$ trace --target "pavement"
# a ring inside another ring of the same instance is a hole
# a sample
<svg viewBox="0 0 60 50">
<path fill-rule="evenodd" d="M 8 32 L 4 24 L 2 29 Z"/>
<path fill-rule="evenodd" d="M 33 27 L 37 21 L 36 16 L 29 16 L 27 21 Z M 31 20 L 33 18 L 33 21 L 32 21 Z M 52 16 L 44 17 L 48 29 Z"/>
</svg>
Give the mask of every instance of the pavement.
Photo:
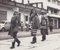
<svg viewBox="0 0 60 50">
<path fill-rule="evenodd" d="M 22 42 L 21 43 L 19 47 L 17 47 L 17 42 L 14 49 L 10 49 L 11 43 L 13 40 L 13 39 L 4 40 L 0 40 L 0 50 L 60 50 L 60 33 L 58 34 L 52 34 L 48 35 L 46 40 L 42 42 L 41 40 L 41 36 L 37 36 L 37 43 L 33 44 L 29 43 L 32 41 L 32 37 L 28 37 L 20 38 L 18 39 Z"/>
<path fill-rule="evenodd" d="M 31 35 L 31 31 L 19 31 L 17 35 L 19 38 L 22 37 L 30 37 Z M 9 34 L 8 36 L 8 32 L 0 32 L 0 40 L 3 40 L 12 38 Z M 60 29 L 53 29 L 53 32 L 50 32 L 48 29 L 48 34 L 56 34 L 60 33 Z M 39 29 L 37 32 L 37 35 L 41 35 L 41 33 Z"/>
</svg>

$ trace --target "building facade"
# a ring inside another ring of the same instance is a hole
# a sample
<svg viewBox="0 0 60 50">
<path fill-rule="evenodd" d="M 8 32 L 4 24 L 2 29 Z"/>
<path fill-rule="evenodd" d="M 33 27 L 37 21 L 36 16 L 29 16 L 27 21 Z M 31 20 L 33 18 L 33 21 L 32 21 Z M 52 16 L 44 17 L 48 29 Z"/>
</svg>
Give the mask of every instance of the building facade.
<svg viewBox="0 0 60 50">
<path fill-rule="evenodd" d="M 0 22 L 3 21 L 10 21 L 12 16 L 13 16 L 14 11 L 16 8 L 14 5 L 16 4 L 12 2 L 6 0 L 6 3 L 5 0 L 1 1 L 3 0 L 0 0 Z M 12 5 L 11 6 L 11 4 L 12 4 Z"/>
<path fill-rule="evenodd" d="M 6 21 L 10 22 L 11 20 L 12 15 L 13 16 L 14 11 L 18 11 L 19 13 L 19 18 L 21 23 L 22 21 L 25 27 L 26 22 L 30 23 L 29 22 L 30 13 L 31 9 L 35 9 L 39 16 L 40 16 L 40 15 L 42 11 L 41 11 L 42 9 L 44 14 L 46 11 L 47 10 L 36 7 L 24 4 L 15 2 L 16 1 L 12 1 L 8 0 L 10 1 L 6 0 L 0 0 L 0 23 L 2 21 Z"/>
<path fill-rule="evenodd" d="M 48 15 L 46 16 L 48 16 L 48 20 L 49 22 L 52 21 L 53 28 L 58 29 L 56 28 L 60 28 L 60 0 L 41 0 L 38 2 L 32 2 L 34 3 L 30 2 L 29 4 L 35 6 L 36 7 L 40 7 L 41 4 L 39 3 L 43 3 L 42 7 L 48 11 Z"/>
<path fill-rule="evenodd" d="M 58 0 L 48 0 L 47 5 L 48 3 L 47 7 L 48 13 L 49 22 L 51 18 L 53 23 L 51 24 L 55 27 L 53 28 L 60 28 L 60 1 Z"/>
</svg>

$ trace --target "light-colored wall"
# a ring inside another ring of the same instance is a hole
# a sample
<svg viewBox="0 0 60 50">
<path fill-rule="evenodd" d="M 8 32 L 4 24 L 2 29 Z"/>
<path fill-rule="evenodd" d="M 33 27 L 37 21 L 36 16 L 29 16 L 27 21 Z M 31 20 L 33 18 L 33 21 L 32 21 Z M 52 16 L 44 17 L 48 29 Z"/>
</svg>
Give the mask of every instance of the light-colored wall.
<svg viewBox="0 0 60 50">
<path fill-rule="evenodd" d="M 11 21 L 11 19 L 13 15 L 13 11 L 8 10 L 7 13 L 7 21 Z"/>
<path fill-rule="evenodd" d="M 6 11 L 7 13 L 7 17 L 6 15 L 7 19 L 6 21 L 10 21 L 12 16 L 13 16 L 13 11 L 8 9 L 9 8 L 0 7 L 1 12 L 2 11 Z"/>
<path fill-rule="evenodd" d="M 60 10 L 60 6 L 56 4 L 50 3 L 52 2 L 47 2 L 47 6 Z"/>
<path fill-rule="evenodd" d="M 10 22 L 12 17 L 13 17 L 14 10 L 15 12 L 17 7 L 11 7 L 13 8 L 9 7 L 10 8 L 6 7 L 0 7 L 1 12 L 2 11 L 6 11 L 7 13 L 7 17 L 6 15 L 7 19 L 6 21 Z"/>
<path fill-rule="evenodd" d="M 35 1 L 30 0 L 30 4 L 31 3 L 43 2 L 43 8 L 46 9 L 47 9 L 47 0 L 36 0 L 38 1 L 34 0 Z"/>
<path fill-rule="evenodd" d="M 21 20 L 24 24 L 25 26 L 26 21 L 25 20 L 25 16 L 28 16 L 28 23 L 29 21 L 30 13 L 29 12 L 21 11 L 20 10 L 21 16 Z"/>
</svg>

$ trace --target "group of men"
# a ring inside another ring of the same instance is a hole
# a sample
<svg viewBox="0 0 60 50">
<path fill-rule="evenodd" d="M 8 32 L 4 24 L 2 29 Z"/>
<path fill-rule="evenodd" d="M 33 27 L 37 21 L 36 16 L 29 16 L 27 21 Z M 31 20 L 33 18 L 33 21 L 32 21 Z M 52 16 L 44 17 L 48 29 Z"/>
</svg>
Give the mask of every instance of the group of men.
<svg viewBox="0 0 60 50">
<path fill-rule="evenodd" d="M 37 12 L 35 10 L 31 10 L 30 17 L 30 22 L 32 25 L 31 34 L 33 37 L 31 44 L 32 43 L 33 44 L 37 42 L 36 39 L 37 39 L 36 36 L 37 30 L 40 29 L 41 31 L 42 36 L 42 40 L 40 41 L 45 41 L 46 39 L 46 35 L 48 35 L 48 21 L 46 17 L 47 17 L 45 13 L 42 13 L 41 22 L 40 22 Z"/>
<path fill-rule="evenodd" d="M 45 41 L 46 39 L 46 34 L 48 34 L 47 21 L 47 20 L 44 15 L 44 13 L 42 13 L 41 24 L 39 18 L 38 19 L 38 15 L 36 11 L 32 9 L 30 13 L 30 19 L 29 17 L 30 21 L 29 19 L 30 23 L 31 25 L 32 23 L 31 35 L 32 33 L 33 38 L 31 43 L 33 44 L 37 42 L 36 38 L 37 40 L 36 35 L 38 29 L 41 29 L 42 39 L 41 41 Z M 19 16 L 18 12 L 15 11 L 13 16 L 11 20 L 11 24 L 10 29 L 8 34 L 12 36 L 14 39 L 13 43 L 12 41 L 12 46 L 10 47 L 11 49 L 15 48 L 15 43 L 16 41 L 18 45 L 16 46 L 20 46 L 20 42 L 21 43 L 18 39 L 17 37 L 18 29 L 19 25 L 20 27 L 20 21 L 18 19 L 18 14 Z"/>
</svg>

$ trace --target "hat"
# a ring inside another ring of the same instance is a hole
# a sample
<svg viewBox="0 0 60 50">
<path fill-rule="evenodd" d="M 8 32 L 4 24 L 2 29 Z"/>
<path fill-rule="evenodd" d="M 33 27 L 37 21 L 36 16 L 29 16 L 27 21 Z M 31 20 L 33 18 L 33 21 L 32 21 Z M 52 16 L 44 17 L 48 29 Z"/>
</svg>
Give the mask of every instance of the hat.
<svg viewBox="0 0 60 50">
<path fill-rule="evenodd" d="M 17 11 L 14 11 L 14 15 L 18 13 Z"/>
</svg>

